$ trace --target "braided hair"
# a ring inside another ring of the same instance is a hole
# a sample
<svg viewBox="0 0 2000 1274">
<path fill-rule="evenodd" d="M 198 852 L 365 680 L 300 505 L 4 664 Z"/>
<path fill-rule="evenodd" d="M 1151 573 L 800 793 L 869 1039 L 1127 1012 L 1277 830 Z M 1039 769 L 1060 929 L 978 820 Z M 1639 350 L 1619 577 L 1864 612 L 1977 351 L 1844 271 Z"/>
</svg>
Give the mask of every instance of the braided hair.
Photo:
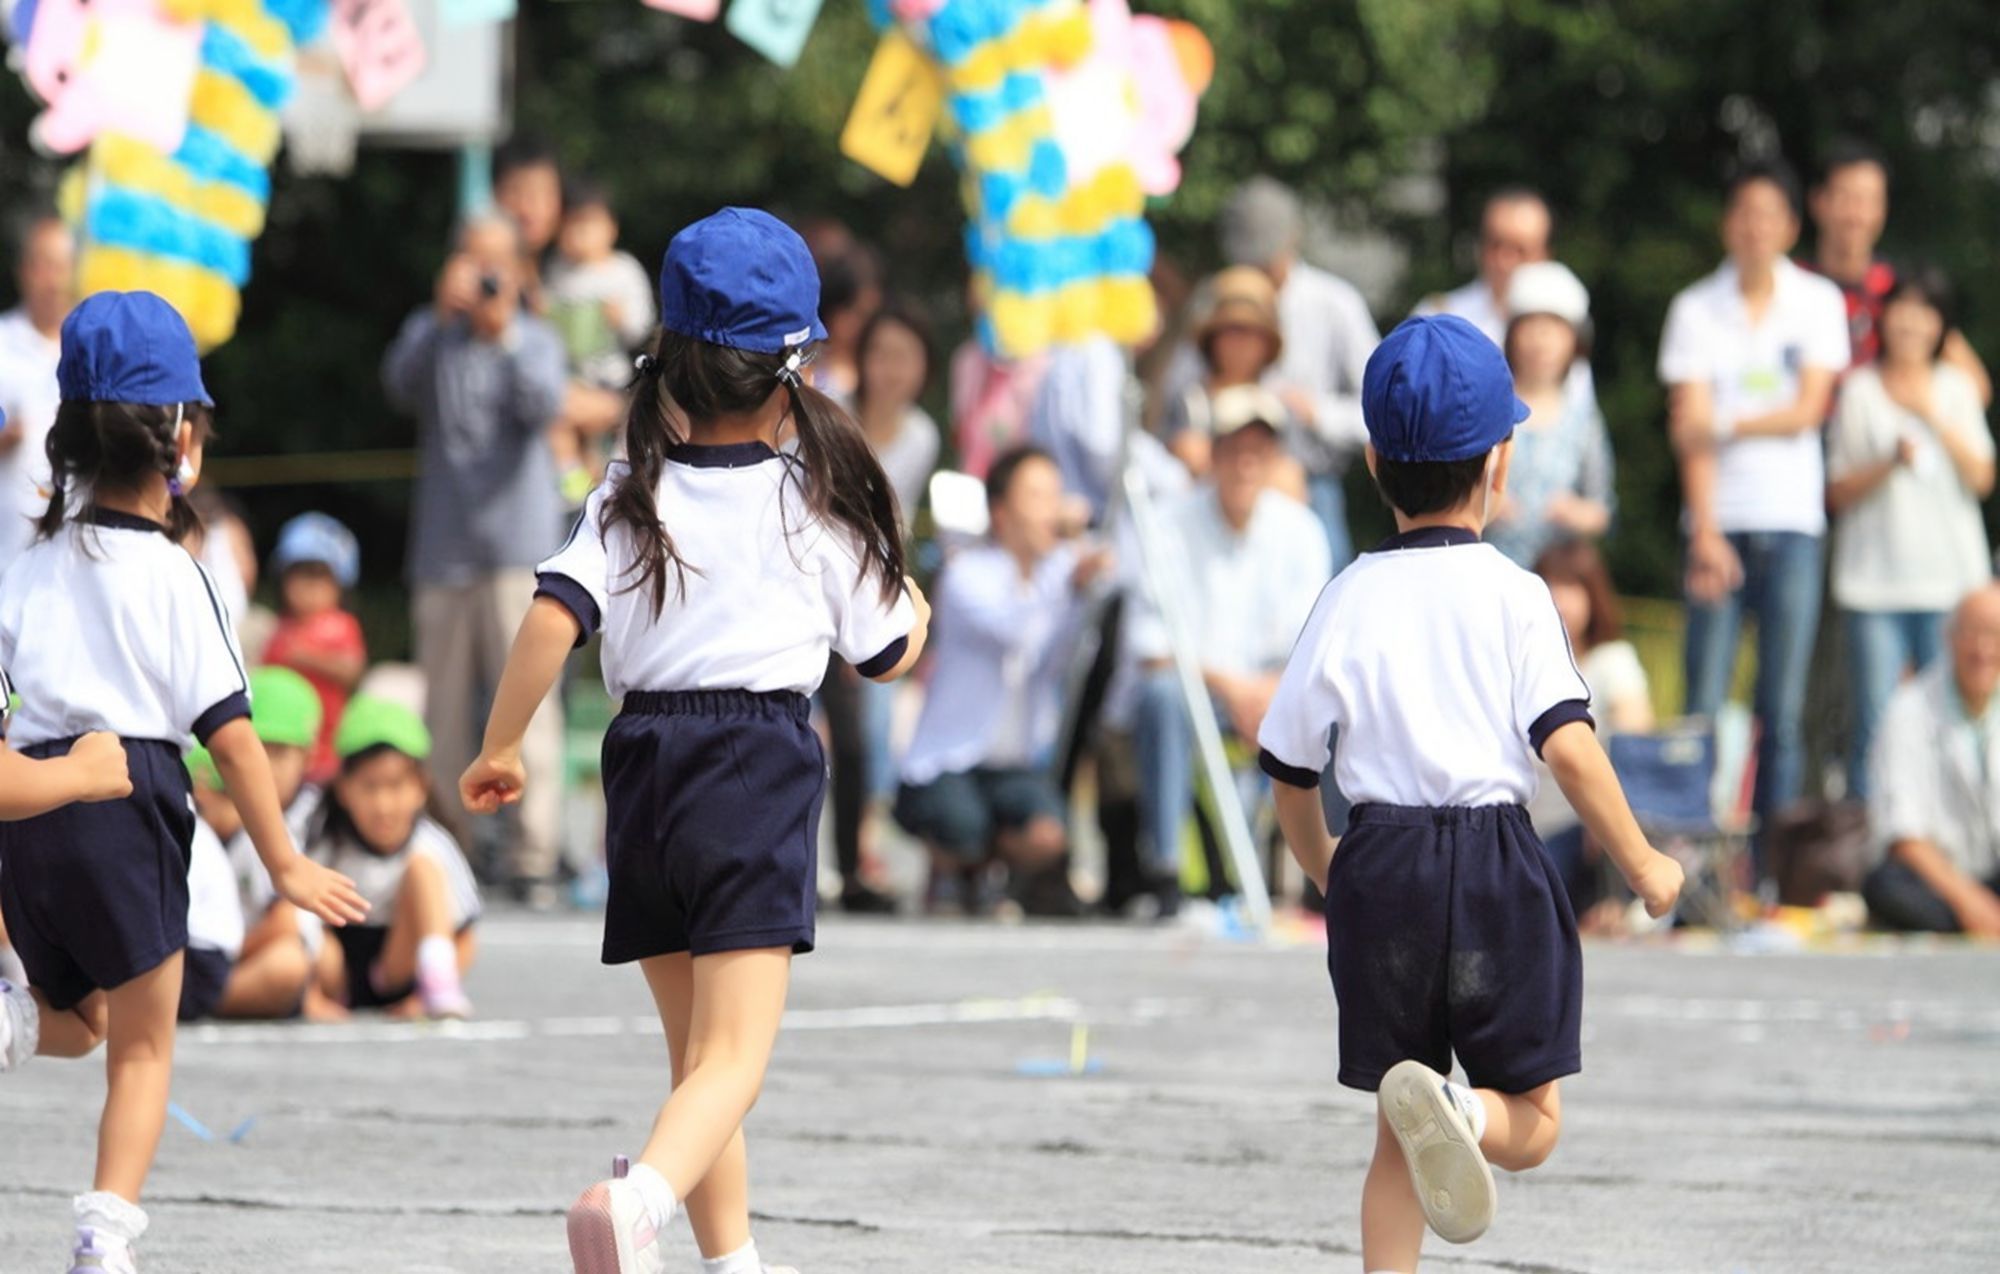
<svg viewBox="0 0 2000 1274">
<path fill-rule="evenodd" d="M 137 491 L 153 474 L 173 478 L 180 463 L 179 425 L 192 423 L 197 443 L 206 443 L 212 427 L 208 407 L 199 403 L 166 406 L 65 399 L 59 406 L 45 446 L 52 477 L 49 505 L 37 522 L 37 537 L 52 538 L 70 518 L 93 513 L 100 493 Z M 200 527 L 200 519 L 184 493 L 174 490 L 166 531 L 177 544 Z"/>
</svg>

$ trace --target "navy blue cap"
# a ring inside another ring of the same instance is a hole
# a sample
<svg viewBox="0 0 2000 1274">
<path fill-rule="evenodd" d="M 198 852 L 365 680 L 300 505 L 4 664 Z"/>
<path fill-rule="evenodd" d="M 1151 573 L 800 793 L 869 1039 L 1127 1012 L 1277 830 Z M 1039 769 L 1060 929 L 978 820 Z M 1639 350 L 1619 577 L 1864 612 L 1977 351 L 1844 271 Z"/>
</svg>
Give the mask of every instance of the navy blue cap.
<svg viewBox="0 0 2000 1274">
<path fill-rule="evenodd" d="M 1361 401 L 1369 438 L 1378 455 L 1396 462 L 1449 462 L 1469 459 L 1485 454 L 1507 438 L 1531 412 L 1515 395 L 1512 375 L 1499 346 L 1462 317 L 1446 316 L 1408 318 L 1380 343 L 1365 365 Z"/>
<path fill-rule="evenodd" d="M 66 318 L 61 329 L 58 381 L 64 401 L 97 401 L 162 406 L 191 402 L 214 405 L 203 383 L 195 341 L 185 321 L 171 305 L 151 292 L 99 292 L 84 299 Z"/>
<path fill-rule="evenodd" d="M 827 338 L 818 314 L 820 294 L 818 271 L 802 238 L 789 227 L 762 210 L 728 207 L 682 229 L 671 241 L 660 272 L 660 306 L 662 327 L 693 339 L 752 352 L 777 355 Z"/>
</svg>

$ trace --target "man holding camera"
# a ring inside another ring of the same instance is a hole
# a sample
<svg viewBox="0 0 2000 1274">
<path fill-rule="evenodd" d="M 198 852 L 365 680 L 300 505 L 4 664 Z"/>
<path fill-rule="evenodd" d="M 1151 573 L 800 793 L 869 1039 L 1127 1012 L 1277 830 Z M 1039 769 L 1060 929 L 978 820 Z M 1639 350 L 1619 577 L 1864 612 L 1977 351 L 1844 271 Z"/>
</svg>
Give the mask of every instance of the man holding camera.
<svg viewBox="0 0 2000 1274">
<path fill-rule="evenodd" d="M 383 361 L 383 383 L 391 405 L 419 421 L 420 465 L 411 513 L 408 564 L 416 654 L 428 684 L 426 719 L 434 740 L 432 766 L 447 781 L 477 755 L 479 716 L 535 590 L 534 566 L 561 539 L 563 511 L 544 432 L 560 411 L 566 386 L 565 354 L 556 331 L 521 305 L 521 264 L 516 230 L 502 217 L 468 221 L 438 278 L 434 301 L 409 316 Z M 538 712 L 524 741 L 523 759 L 531 780 L 519 811 L 519 831 L 499 864 L 521 901 L 551 903 L 560 832 L 562 723 L 553 700 Z"/>
</svg>

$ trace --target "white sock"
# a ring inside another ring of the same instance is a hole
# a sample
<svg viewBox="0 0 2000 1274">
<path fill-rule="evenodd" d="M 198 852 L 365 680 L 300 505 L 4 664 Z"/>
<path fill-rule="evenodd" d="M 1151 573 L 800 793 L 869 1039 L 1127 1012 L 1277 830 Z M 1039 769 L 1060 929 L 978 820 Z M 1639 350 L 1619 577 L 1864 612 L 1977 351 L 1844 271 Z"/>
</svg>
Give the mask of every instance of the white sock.
<svg viewBox="0 0 2000 1274">
<path fill-rule="evenodd" d="M 420 977 L 426 980 L 433 980 L 447 985 L 457 983 L 459 975 L 456 946 L 451 938 L 435 934 L 421 939 L 417 952 L 417 965 Z"/>
<path fill-rule="evenodd" d="M 1487 1111 L 1483 1101 L 1473 1090 L 1463 1085 L 1447 1080 L 1445 1084 L 1446 1093 L 1457 1107 L 1471 1129 L 1475 1142 L 1483 1140 L 1487 1126 Z"/>
<path fill-rule="evenodd" d="M 148 1225 L 148 1215 L 136 1205 L 110 1192 L 94 1191 L 73 1197 L 73 1211 L 78 1229 L 91 1229 L 102 1247 L 107 1244 L 128 1247 L 142 1237 Z"/>
<path fill-rule="evenodd" d="M 678 1207 L 678 1202 L 670 1186 L 658 1171 L 643 1163 L 633 1163 L 625 1179 L 638 1190 L 656 1229 L 664 1232 L 675 1217 Z"/>
<path fill-rule="evenodd" d="M 735 1252 L 716 1258 L 703 1258 L 699 1264 L 703 1274 L 760 1274 L 763 1268 L 754 1239 Z"/>
</svg>

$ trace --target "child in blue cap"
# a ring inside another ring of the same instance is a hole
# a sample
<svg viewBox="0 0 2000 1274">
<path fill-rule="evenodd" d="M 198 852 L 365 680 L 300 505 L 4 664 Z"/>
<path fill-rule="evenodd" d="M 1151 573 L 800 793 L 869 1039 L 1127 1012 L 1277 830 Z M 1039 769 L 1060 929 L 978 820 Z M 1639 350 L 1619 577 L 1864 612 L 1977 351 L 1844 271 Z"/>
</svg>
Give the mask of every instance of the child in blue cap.
<svg viewBox="0 0 2000 1274">
<path fill-rule="evenodd" d="M 523 734 L 572 647 L 601 630 L 605 687 L 624 703 L 603 744 L 609 887 L 602 958 L 608 964 L 639 962 L 666 1026 L 673 1088 L 635 1165 L 584 1192 L 568 1213 L 569 1242 L 577 1274 L 655 1274 L 665 1268 L 667 1226 L 684 1208 L 710 1274 L 766 1274 L 750 1232 L 742 1123 L 759 1091 L 783 1011 L 792 956 L 813 949 L 818 821 L 827 767 L 807 709 L 833 651 L 873 680 L 893 680 L 915 664 L 925 640 L 929 606 L 905 573 L 895 495 L 861 432 L 802 372 L 811 349 L 824 339 L 816 270 L 800 236 L 764 212 L 729 207 L 680 231 L 669 246 L 660 277 L 662 335 L 642 359 L 625 432 L 629 462 L 614 465 L 562 548 L 539 568 L 538 590 L 497 690 L 481 753 L 459 784 L 468 809 L 481 814 L 521 799 Z"/>
<path fill-rule="evenodd" d="M 131 1246 L 147 1225 L 138 1203 L 166 1118 L 175 1027 L 187 947 L 188 874 L 195 817 L 181 751 L 196 740 L 207 747 L 280 894 L 335 926 L 363 918 L 366 907 L 348 880 L 298 854 L 287 831 L 266 756 L 250 721 L 248 683 L 225 610 L 207 573 L 180 544 L 198 521 L 185 496 L 198 478 L 211 410 L 191 334 L 179 315 L 159 296 L 139 292 L 93 294 L 63 322 L 58 377 L 62 398 L 47 442 L 54 489 L 35 541 L 0 578 L 0 659 L 27 690 L 9 742 L 33 759 L 70 754 L 89 730 L 119 736 L 129 763 L 131 791 L 124 799 L 69 806 L 0 827 L 0 907 L 33 991 L 6 988 L 10 1064 L 36 1053 L 79 1058 L 107 1040 L 107 1086 L 94 1188 L 73 1201 L 78 1232 L 72 1270 L 132 1274 Z"/>
<path fill-rule="evenodd" d="M 1683 872 L 1646 843 L 1592 729 L 1588 694 L 1546 584 L 1479 540 L 1491 504 L 1504 493 L 1514 427 L 1526 416 L 1499 348 L 1461 318 L 1409 319 L 1382 342 L 1366 366 L 1362 391 L 1370 473 L 1394 513 L 1399 532 L 1341 572 L 1324 590 L 1297 643 L 1260 732 L 1261 766 L 1273 779 L 1279 819 L 1296 860 L 1325 893 L 1330 970 L 1339 1007 L 1339 1082 L 1378 1095 L 1377 1144 L 1362 1196 L 1363 1259 L 1366 1271 L 1415 1271 L 1426 1224 L 1450 1242 L 1470 1242 L 1490 1225 L 1497 1199 L 1488 1161 L 1518 1172 L 1544 1161 L 1561 1126 L 1557 1080 L 1580 1069 L 1581 955 L 1565 891 L 1523 808 L 1535 791 L 1538 753 L 1582 819 L 1656 918 L 1674 906 Z M 1354 810 L 1335 851 L 1315 788 L 1336 726 L 1335 778 Z M 1454 1054 L 1468 1077 L 1466 1086 L 1446 1081 Z"/>
</svg>

